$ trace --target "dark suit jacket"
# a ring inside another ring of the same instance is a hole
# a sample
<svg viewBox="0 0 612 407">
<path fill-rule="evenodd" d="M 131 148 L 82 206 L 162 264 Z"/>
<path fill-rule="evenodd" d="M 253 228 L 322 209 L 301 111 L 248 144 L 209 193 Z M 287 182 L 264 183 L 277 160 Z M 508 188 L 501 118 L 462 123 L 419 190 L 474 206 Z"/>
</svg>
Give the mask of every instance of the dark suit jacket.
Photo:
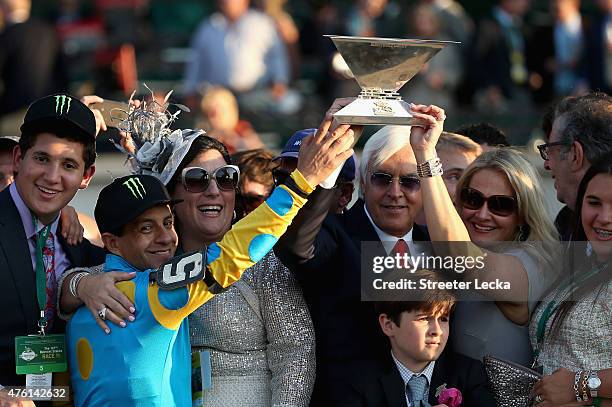
<svg viewBox="0 0 612 407">
<path fill-rule="evenodd" d="M 605 29 L 607 21 L 607 16 L 599 14 L 593 17 L 586 29 L 585 42 L 585 62 L 584 67 L 585 75 L 589 82 L 590 86 L 593 90 L 600 90 L 607 93 L 612 93 L 612 83 L 607 83 L 605 72 L 605 60 L 607 53 L 607 46 L 604 40 Z"/>
<path fill-rule="evenodd" d="M 571 240 L 573 231 L 573 226 L 575 221 L 574 217 L 574 213 L 566 204 L 559 212 L 556 217 L 554 222 L 562 242 L 567 242 Z"/>
<path fill-rule="evenodd" d="M 472 61 L 468 71 L 472 85 L 476 90 L 483 89 L 493 86 L 499 87 L 506 98 L 513 98 L 518 87 L 514 82 L 511 75 L 511 55 L 512 51 L 511 46 L 507 40 L 503 29 L 495 18 L 491 17 L 481 20 L 473 37 L 469 60 Z"/>
<path fill-rule="evenodd" d="M 308 237 L 310 250 L 304 249 L 303 236 L 297 234 L 294 241 L 295 247 L 303 249 L 301 253 L 289 253 L 285 250 L 276 252 L 284 263 L 294 272 L 301 286 L 312 317 L 316 335 L 317 375 L 311 405 L 332 405 L 342 400 L 345 391 L 347 374 L 358 364 L 378 361 L 388 355 L 389 349 L 388 341 L 379 328 L 378 319 L 371 302 L 362 301 L 361 277 L 362 261 L 362 242 L 379 242 L 374 254 L 385 253 L 377 234 L 365 213 L 363 200 L 358 200 L 351 209 L 341 215 L 330 214 L 325 219 L 319 232 L 311 223 Z M 415 225 L 413 231 L 413 238 L 416 242 L 429 240 L 428 232 Z"/>
<path fill-rule="evenodd" d="M 27 240 L 21 218 L 9 192 L 9 188 L 5 188 L 0 194 L 0 311 L 2 315 L 0 319 L 0 385 L 24 385 L 26 376 L 16 376 L 15 371 L 15 360 L 14 337 L 38 333 L 37 323 L 39 312 L 36 294 L 35 273 L 33 269 Z M 92 266 L 104 262 L 104 251 L 85 240 L 81 244 L 74 246 L 67 245 L 60 234 L 59 240 L 73 266 Z M 57 319 L 54 328 L 54 332 L 63 332 L 64 325 Z"/>
<path fill-rule="evenodd" d="M 551 20 L 546 24 L 544 24 L 532 30 L 529 34 L 530 36 L 526 42 L 528 70 L 537 73 L 542 77 L 542 86 L 533 92 L 534 100 L 539 103 L 550 103 L 556 98 L 555 93 L 554 84 L 556 73 L 549 70 L 548 64 L 550 60 L 555 60 L 557 52 L 554 36 L 555 22 Z M 575 69 L 576 74 L 584 75 L 579 71 L 583 71 L 584 60 Z M 580 57 L 584 59 L 584 54 Z"/>
<path fill-rule="evenodd" d="M 554 97 L 554 73 L 547 69 L 548 62 L 555 59 L 554 22 L 537 28 L 526 43 L 528 68 L 531 71 L 538 73 L 542 78 L 542 86 L 534 92 L 534 100 L 539 103 L 548 103 L 552 101 Z"/>
<path fill-rule="evenodd" d="M 27 108 L 29 104 L 40 97 L 62 91 L 68 91 L 68 78 L 66 70 L 67 65 L 63 59 L 62 50 L 62 45 L 53 27 L 41 21 L 31 18 L 21 23 L 8 25 L 0 35 L 0 81 L 4 85 L 0 94 L 0 116 L 22 109 Z"/>
<path fill-rule="evenodd" d="M 457 388 L 462 394 L 463 401 L 461 406 L 474 407 L 495 407 L 496 404 L 488 388 L 486 375 L 483 366 L 480 362 L 462 355 L 455 353 L 447 346 L 435 364 L 429 391 L 429 403 L 433 406 L 439 404 L 435 396 L 436 390 L 439 386 L 446 384 L 446 388 Z M 346 394 L 346 398 L 340 405 L 345 406 L 378 407 L 406 407 L 405 385 L 397 368 L 389 354 L 385 363 L 375 368 L 360 370 L 359 375 L 355 374 L 351 384 L 351 390 Z"/>
</svg>

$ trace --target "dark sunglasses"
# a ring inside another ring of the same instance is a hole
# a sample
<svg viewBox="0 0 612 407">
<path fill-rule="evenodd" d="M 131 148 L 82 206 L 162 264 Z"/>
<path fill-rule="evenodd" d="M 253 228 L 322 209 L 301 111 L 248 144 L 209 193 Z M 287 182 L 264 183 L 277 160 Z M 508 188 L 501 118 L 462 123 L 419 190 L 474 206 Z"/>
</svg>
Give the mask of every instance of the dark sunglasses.
<svg viewBox="0 0 612 407">
<path fill-rule="evenodd" d="M 226 165 L 216 169 L 210 173 L 204 169 L 199 167 L 188 167 L 183 170 L 181 176 L 182 184 L 188 192 L 197 193 L 206 191 L 210 183 L 211 179 L 214 179 L 217 185 L 220 190 L 234 190 L 238 184 L 240 172 L 238 167 L 234 165 Z"/>
<path fill-rule="evenodd" d="M 546 143 L 538 145 L 537 148 L 543 160 L 549 160 L 549 157 L 548 148 L 556 146 L 571 146 L 572 143 L 562 142 L 554 142 L 550 143 Z"/>
<path fill-rule="evenodd" d="M 400 187 L 409 192 L 417 192 L 420 188 L 420 182 L 419 178 L 415 175 L 407 175 L 398 177 L 394 177 L 390 174 L 382 172 L 372 172 L 370 179 L 371 184 L 377 187 L 382 188 L 386 188 L 392 183 L 394 179 L 399 179 Z"/>
<path fill-rule="evenodd" d="M 479 190 L 466 187 L 461 190 L 460 196 L 463 207 L 472 210 L 479 210 L 486 202 L 488 210 L 495 215 L 504 217 L 512 215 L 515 211 L 517 207 L 517 203 L 514 197 L 503 195 L 493 195 L 486 198 Z"/>
<path fill-rule="evenodd" d="M 282 169 L 272 169 L 272 174 L 275 186 L 277 186 L 284 183 L 286 180 L 290 175 L 290 173 Z"/>
<path fill-rule="evenodd" d="M 244 206 L 247 211 L 250 212 L 252 211 L 262 204 L 267 198 L 268 197 L 264 195 L 248 194 L 241 194 L 241 198 Z"/>
</svg>

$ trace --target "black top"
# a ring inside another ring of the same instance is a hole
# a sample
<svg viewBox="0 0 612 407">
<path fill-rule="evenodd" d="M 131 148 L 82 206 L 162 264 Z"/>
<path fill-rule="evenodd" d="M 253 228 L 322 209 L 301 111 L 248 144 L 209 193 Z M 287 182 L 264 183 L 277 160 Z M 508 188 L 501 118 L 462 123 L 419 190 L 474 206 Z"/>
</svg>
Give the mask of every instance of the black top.
<svg viewBox="0 0 612 407">
<path fill-rule="evenodd" d="M 356 365 L 371 362 L 375 363 L 385 358 L 389 351 L 388 341 L 379 328 L 378 321 L 372 302 L 362 302 L 361 275 L 361 262 L 369 259 L 362 259 L 361 242 L 381 242 L 364 210 L 364 202 L 360 199 L 344 215 L 330 214 L 322 219 L 321 213 L 325 216 L 334 191 L 318 188 L 305 207 L 301 209 L 294 222 L 275 250 L 278 256 L 288 268 L 294 272 L 301 286 L 312 317 L 316 335 L 317 375 L 311 405 L 330 405 L 341 401 L 347 389 L 346 378 Z M 427 232 L 415 224 L 413 231 L 413 241 L 430 240 Z M 381 243 L 378 251 L 385 253 Z"/>
<path fill-rule="evenodd" d="M 39 98 L 49 94 L 68 90 L 68 82 L 62 57 L 61 44 L 52 27 L 43 22 L 31 18 L 23 23 L 8 25 L 0 35 L 0 78 L 3 88 L 0 92 L 0 115 L 6 114 L 27 108 L 30 103 Z"/>
<path fill-rule="evenodd" d="M 429 403 L 434 406 L 439 404 L 435 395 L 437 388 L 445 384 L 447 389 L 456 388 L 461 392 L 463 400 L 461 406 L 478 407 L 495 407 L 496 404 L 489 389 L 486 375 L 483 365 L 478 361 L 454 352 L 447 346 L 435 364 L 429 388 Z M 407 407 L 404 382 L 390 354 L 385 359 L 380 365 L 355 370 L 350 379 L 351 386 L 340 405 L 345 406 L 380 407 Z"/>
</svg>

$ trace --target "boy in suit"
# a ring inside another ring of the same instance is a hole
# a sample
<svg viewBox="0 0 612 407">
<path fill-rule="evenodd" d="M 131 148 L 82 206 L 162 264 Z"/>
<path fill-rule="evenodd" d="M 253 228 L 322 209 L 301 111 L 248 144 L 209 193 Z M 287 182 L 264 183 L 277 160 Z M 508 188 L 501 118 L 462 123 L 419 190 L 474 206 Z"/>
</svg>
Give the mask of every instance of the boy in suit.
<svg viewBox="0 0 612 407">
<path fill-rule="evenodd" d="M 456 389 L 461 393 L 463 401 L 461 405 L 470 407 L 487 406 L 495 407 L 495 403 L 487 387 L 487 381 L 483 366 L 480 362 L 455 353 L 451 347 L 446 349 L 450 326 L 449 321 L 451 312 L 455 302 L 453 294 L 444 290 L 419 290 L 418 301 L 401 301 L 395 300 L 376 303 L 379 324 L 384 334 L 389 338 L 391 353 L 387 361 L 377 368 L 358 372 L 359 376 L 352 380 L 352 392 L 346 399 L 346 406 L 391 407 L 449 407 L 438 402 L 437 394 L 444 389 Z M 419 270 L 411 277 L 417 281 L 424 279 L 432 281 L 442 281 L 438 273 L 426 270 Z"/>
</svg>

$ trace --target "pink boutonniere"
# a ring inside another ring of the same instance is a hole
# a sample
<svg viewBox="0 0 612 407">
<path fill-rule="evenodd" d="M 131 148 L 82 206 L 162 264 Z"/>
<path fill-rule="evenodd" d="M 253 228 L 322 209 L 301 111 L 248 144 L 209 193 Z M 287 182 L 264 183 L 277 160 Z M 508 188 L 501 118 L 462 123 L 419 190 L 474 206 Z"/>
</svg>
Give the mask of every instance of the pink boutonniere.
<svg viewBox="0 0 612 407">
<path fill-rule="evenodd" d="M 437 397 L 438 403 L 447 405 L 449 407 L 459 407 L 462 402 L 462 395 L 460 391 L 456 388 L 446 388 L 446 382 L 436 389 L 435 397 Z"/>
</svg>

